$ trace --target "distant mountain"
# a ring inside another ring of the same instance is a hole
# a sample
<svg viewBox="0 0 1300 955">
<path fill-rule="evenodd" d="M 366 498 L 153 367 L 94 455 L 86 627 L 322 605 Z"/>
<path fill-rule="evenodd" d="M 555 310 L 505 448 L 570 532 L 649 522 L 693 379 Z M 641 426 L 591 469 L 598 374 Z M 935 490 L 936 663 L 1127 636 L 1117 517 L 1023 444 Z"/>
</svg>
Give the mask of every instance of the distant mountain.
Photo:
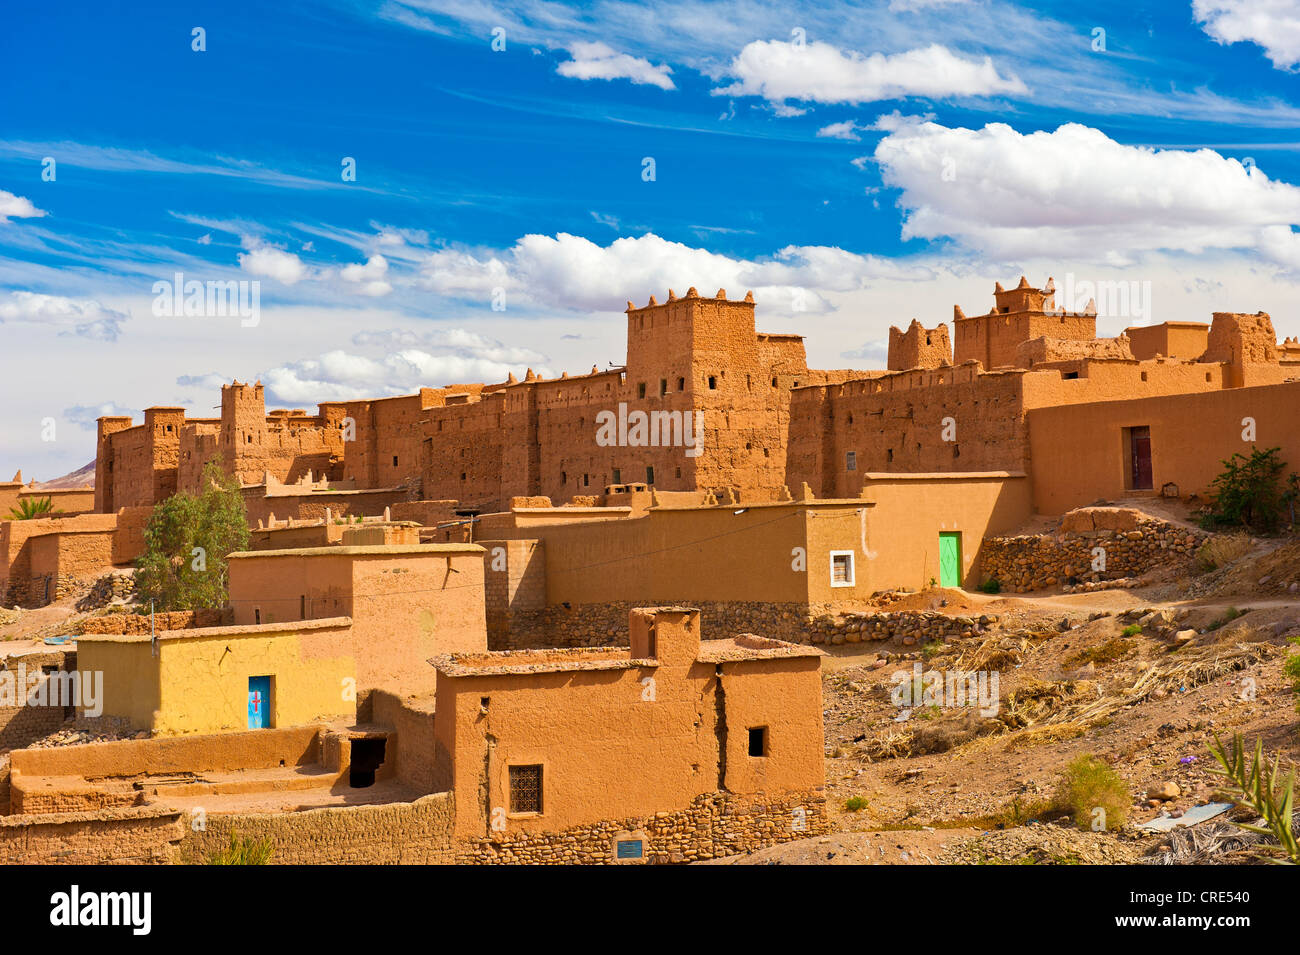
<svg viewBox="0 0 1300 955">
<path fill-rule="evenodd" d="M 35 488 L 39 490 L 52 490 L 72 488 L 79 488 L 88 486 L 93 487 L 95 483 L 95 461 L 93 460 L 86 465 L 74 471 L 52 480 L 36 483 Z"/>
</svg>

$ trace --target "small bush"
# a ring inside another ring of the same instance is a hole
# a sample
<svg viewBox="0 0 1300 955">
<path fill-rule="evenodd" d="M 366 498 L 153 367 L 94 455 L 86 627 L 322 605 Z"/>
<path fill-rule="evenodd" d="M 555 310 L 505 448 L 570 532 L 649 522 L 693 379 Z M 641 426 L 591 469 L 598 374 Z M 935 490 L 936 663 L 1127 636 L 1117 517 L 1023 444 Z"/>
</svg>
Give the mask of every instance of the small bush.
<svg viewBox="0 0 1300 955">
<path fill-rule="evenodd" d="M 865 797 L 859 796 L 852 796 L 845 801 L 844 805 L 845 811 L 856 812 L 861 811 L 867 807 L 868 801 Z"/>
<path fill-rule="evenodd" d="M 1284 663 L 1284 674 L 1291 679 L 1293 692 L 1296 696 L 1296 710 L 1300 713 L 1300 653 L 1290 653 Z M 1300 645 L 1300 638 L 1290 638 L 1290 643 Z"/>
<path fill-rule="evenodd" d="M 1261 450 L 1253 445 L 1249 456 L 1237 453 L 1222 461 L 1224 469 L 1212 482 L 1212 506 L 1202 523 L 1206 526 L 1242 526 L 1266 533 L 1274 531 L 1280 522 L 1287 504 L 1282 476 L 1286 466 L 1279 456 L 1280 446 Z"/>
<path fill-rule="evenodd" d="M 231 830 L 229 846 L 208 859 L 208 865 L 268 865 L 274 853 L 274 847 L 270 838 L 255 840 L 251 838 L 240 838 L 235 830 Z"/>
<path fill-rule="evenodd" d="M 1070 762 L 1067 766 L 1057 792 L 1056 803 L 1058 808 L 1068 813 L 1079 829 L 1092 829 L 1095 821 L 1101 821 L 1107 829 L 1118 829 L 1127 820 L 1131 799 L 1127 785 L 1109 765 L 1096 756 L 1085 754 Z M 1103 815 L 1096 818 L 1095 813 L 1099 808 Z"/>
<path fill-rule="evenodd" d="M 995 578 L 991 578 L 980 585 L 979 589 L 986 594 L 999 594 L 1001 590 L 1001 584 L 999 580 Z"/>
<path fill-rule="evenodd" d="M 1132 624 L 1125 627 L 1121 632 L 1121 636 L 1126 638 L 1135 636 L 1141 633 L 1142 629 L 1140 625 L 1136 624 Z"/>
<path fill-rule="evenodd" d="M 1195 562 L 1198 570 L 1202 572 L 1210 572 L 1233 562 L 1245 554 L 1250 548 L 1249 538 L 1243 534 L 1233 534 L 1231 535 L 1217 535 L 1205 541 L 1196 552 Z"/>
<path fill-rule="evenodd" d="M 1245 612 L 1235 607 L 1229 607 L 1222 616 L 1212 622 L 1207 629 L 1211 631 L 1217 630 L 1232 621 L 1242 616 Z"/>
</svg>

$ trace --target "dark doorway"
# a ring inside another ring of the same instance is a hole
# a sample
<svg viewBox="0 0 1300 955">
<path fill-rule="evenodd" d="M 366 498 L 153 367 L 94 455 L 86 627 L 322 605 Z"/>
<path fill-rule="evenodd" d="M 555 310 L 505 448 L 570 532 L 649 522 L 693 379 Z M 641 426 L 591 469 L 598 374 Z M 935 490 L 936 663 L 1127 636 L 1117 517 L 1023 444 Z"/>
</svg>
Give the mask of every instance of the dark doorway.
<svg viewBox="0 0 1300 955">
<path fill-rule="evenodd" d="M 1150 430 L 1149 426 L 1136 426 L 1126 429 L 1129 435 L 1130 489 L 1142 490 L 1153 489 L 1152 456 Z"/>
<path fill-rule="evenodd" d="M 349 782 L 350 788 L 367 788 L 374 784 L 377 770 L 384 762 L 386 746 L 386 738 L 356 738 L 351 741 L 351 760 Z"/>
</svg>

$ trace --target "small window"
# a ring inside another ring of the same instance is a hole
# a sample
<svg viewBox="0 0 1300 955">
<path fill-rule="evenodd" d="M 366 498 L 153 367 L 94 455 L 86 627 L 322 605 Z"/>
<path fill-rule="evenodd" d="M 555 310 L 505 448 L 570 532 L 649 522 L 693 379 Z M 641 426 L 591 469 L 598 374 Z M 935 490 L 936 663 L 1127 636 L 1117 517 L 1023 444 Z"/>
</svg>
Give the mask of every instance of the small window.
<svg viewBox="0 0 1300 955">
<path fill-rule="evenodd" d="M 539 765 L 509 766 L 510 813 L 542 813 L 542 795 L 543 767 Z"/>
<path fill-rule="evenodd" d="M 1079 372 L 1067 372 L 1062 375 L 1064 380 L 1074 380 L 1079 378 Z M 1145 381 L 1145 373 L 1143 373 L 1143 378 Z"/>
<path fill-rule="evenodd" d="M 766 727 L 757 727 L 748 729 L 748 754 L 752 757 L 765 757 L 768 753 L 768 732 Z"/>
<path fill-rule="evenodd" d="M 892 448 L 886 450 L 886 461 L 891 463 L 894 459 L 894 453 Z"/>
<path fill-rule="evenodd" d="M 772 387 L 774 388 L 778 387 L 778 378 L 773 377 L 771 383 Z"/>
<path fill-rule="evenodd" d="M 850 587 L 855 586 L 854 552 L 850 551 L 831 551 L 830 556 L 830 574 L 832 587 Z"/>
<path fill-rule="evenodd" d="M 709 389 L 717 389 L 717 380 L 715 376 L 708 376 L 708 385 Z"/>
<path fill-rule="evenodd" d="M 651 465 L 646 468 L 646 484 L 654 484 L 654 469 Z"/>
<path fill-rule="evenodd" d="M 584 473 L 583 478 L 583 486 L 585 487 L 589 486 L 589 474 Z"/>
<path fill-rule="evenodd" d="M 560 482 L 562 485 L 567 484 L 567 472 L 562 470 L 560 478 Z"/>
<path fill-rule="evenodd" d="M 685 391 L 685 381 L 684 377 L 679 377 L 677 380 L 677 391 Z"/>
<path fill-rule="evenodd" d="M 637 390 L 637 398 L 645 398 L 646 394 L 646 384 L 642 382 L 638 383 Z"/>
<path fill-rule="evenodd" d="M 667 379 L 660 379 L 660 395 L 666 395 L 668 392 L 668 383 Z"/>
<path fill-rule="evenodd" d="M 394 467 L 398 466 L 398 456 L 394 455 L 392 459 L 392 463 Z"/>
<path fill-rule="evenodd" d="M 612 483 L 617 485 L 622 483 L 621 476 L 621 468 L 612 468 L 612 476 L 613 478 Z"/>
<path fill-rule="evenodd" d="M 307 614 L 306 595 L 300 595 L 300 619 L 305 620 L 307 619 Z"/>
<path fill-rule="evenodd" d="M 260 608 L 254 608 L 255 624 L 260 625 L 261 623 L 261 615 Z"/>
<path fill-rule="evenodd" d="M 846 470 L 851 472 L 856 470 L 856 452 L 852 451 L 846 452 Z"/>
</svg>

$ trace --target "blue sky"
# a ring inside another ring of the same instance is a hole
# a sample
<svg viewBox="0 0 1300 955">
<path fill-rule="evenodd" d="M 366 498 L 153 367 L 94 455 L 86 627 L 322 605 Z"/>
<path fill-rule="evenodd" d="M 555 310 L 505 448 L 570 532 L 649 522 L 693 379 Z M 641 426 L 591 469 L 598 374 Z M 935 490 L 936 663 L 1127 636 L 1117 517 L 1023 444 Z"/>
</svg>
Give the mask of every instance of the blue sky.
<svg viewBox="0 0 1300 955">
<path fill-rule="evenodd" d="M 168 403 L 210 414 L 221 380 L 261 378 L 282 407 L 503 376 L 532 367 L 550 375 L 623 360 L 623 303 L 689 287 L 755 292 L 761 329 L 805 333 L 811 363 L 820 367 L 879 367 L 889 324 L 947 321 L 954 303 L 981 312 L 995 280 L 1133 281 L 1149 308 L 1101 317 L 1105 334 L 1145 321 L 1205 320 L 1216 309 L 1271 312 L 1280 334 L 1295 334 L 1300 210 L 1300 13 L 1292 0 L 1017 5 L 989 0 L 884 0 L 878 3 L 504 3 L 343 1 L 309 3 L 45 3 L 6 10 L 0 44 L 0 383 L 9 413 L 0 419 L 0 470 L 48 479 L 92 457 L 94 417 Z M 156 315 L 153 286 L 181 272 L 186 280 L 259 282 L 259 320 Z M 356 180 L 343 180 L 344 158 L 355 160 Z"/>
</svg>

